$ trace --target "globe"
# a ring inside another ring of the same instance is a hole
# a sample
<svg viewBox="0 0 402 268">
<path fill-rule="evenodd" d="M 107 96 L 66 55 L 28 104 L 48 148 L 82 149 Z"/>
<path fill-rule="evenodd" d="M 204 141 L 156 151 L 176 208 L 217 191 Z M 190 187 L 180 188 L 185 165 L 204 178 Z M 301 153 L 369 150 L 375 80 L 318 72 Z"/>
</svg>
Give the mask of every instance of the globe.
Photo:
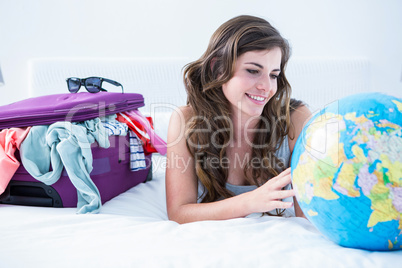
<svg viewBox="0 0 402 268">
<path fill-rule="evenodd" d="M 330 104 L 312 116 L 303 129 L 295 145 L 291 163 L 292 183 L 296 193 L 297 200 L 306 217 L 321 233 L 334 242 L 342 246 L 347 247 L 381 251 L 402 249 L 402 99 L 379 93 L 364 93 L 346 97 Z"/>
</svg>

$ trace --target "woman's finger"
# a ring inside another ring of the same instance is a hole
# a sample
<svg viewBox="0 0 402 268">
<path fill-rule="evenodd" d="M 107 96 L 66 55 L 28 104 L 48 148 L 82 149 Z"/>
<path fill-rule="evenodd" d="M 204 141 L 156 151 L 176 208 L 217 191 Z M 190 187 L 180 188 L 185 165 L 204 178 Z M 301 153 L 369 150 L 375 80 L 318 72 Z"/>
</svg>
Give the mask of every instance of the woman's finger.
<svg viewBox="0 0 402 268">
<path fill-rule="evenodd" d="M 281 200 L 286 198 L 291 197 L 295 195 L 295 191 L 292 189 L 290 190 L 283 190 L 277 191 L 272 193 L 271 196 L 273 200 Z"/>
<path fill-rule="evenodd" d="M 291 183 L 291 176 L 290 172 L 287 172 L 283 174 L 282 173 L 279 175 L 275 177 L 268 181 L 272 188 L 275 189 L 280 189 L 287 185 Z"/>
<path fill-rule="evenodd" d="M 290 167 L 286 169 L 279 174 L 277 174 L 279 175 L 275 177 L 280 177 L 285 176 L 291 173 L 291 168 Z"/>
<path fill-rule="evenodd" d="M 293 206 L 293 202 L 289 202 L 277 201 L 272 201 L 271 204 L 275 210 L 275 208 L 283 209 L 290 208 Z"/>
</svg>

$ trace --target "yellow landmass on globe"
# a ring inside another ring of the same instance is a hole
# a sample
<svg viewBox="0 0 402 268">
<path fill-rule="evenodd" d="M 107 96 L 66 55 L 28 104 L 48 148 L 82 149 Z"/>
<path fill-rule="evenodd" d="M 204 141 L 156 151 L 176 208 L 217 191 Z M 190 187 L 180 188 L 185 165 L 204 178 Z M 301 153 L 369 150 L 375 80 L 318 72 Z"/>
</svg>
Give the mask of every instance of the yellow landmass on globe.
<svg viewBox="0 0 402 268">
<path fill-rule="evenodd" d="M 372 188 L 368 197 L 371 199 L 373 198 L 377 198 L 381 196 L 385 196 L 388 197 L 389 193 L 389 188 L 386 187 L 384 183 L 383 173 L 378 171 L 379 170 L 376 170 L 372 173 L 377 176 L 378 181 Z"/>
<path fill-rule="evenodd" d="M 308 153 L 304 152 L 300 157 L 299 163 L 297 167 L 293 170 L 293 176 L 298 180 L 294 180 L 293 183 L 298 192 L 299 198 L 305 203 L 309 204 L 313 196 L 320 197 L 329 200 L 336 199 L 340 197 L 332 191 L 332 178 L 327 176 L 330 174 L 334 174 L 334 168 L 327 164 L 322 161 L 318 161 L 312 158 Z"/>
<path fill-rule="evenodd" d="M 391 250 L 393 249 L 393 244 L 389 239 L 388 241 L 388 249 Z"/>
<path fill-rule="evenodd" d="M 299 162 L 297 166 L 292 172 L 292 174 L 293 178 L 297 178 L 296 180 L 292 180 L 292 182 L 297 191 L 298 197 L 302 200 L 298 200 L 309 204 L 310 202 L 312 197 L 309 197 L 311 196 L 307 194 L 307 185 L 309 184 L 313 185 L 313 175 L 312 171 L 314 168 L 314 162 L 308 161 L 306 152 L 302 153 L 299 159 Z"/>
<path fill-rule="evenodd" d="M 369 118 L 374 117 L 380 115 L 378 113 L 374 113 L 374 111 L 368 111 L 367 117 Z"/>
<path fill-rule="evenodd" d="M 396 100 L 392 100 L 393 103 L 395 103 L 400 113 L 401 112 L 402 114 L 402 102 L 400 102 Z"/>
<path fill-rule="evenodd" d="M 298 190 L 298 194 L 302 201 L 308 204 L 310 203 L 313 196 L 320 197 L 329 200 L 340 198 L 332 189 L 333 184 L 332 177 L 338 168 L 340 162 L 344 161 L 346 158 L 343 148 L 343 143 L 324 144 L 325 146 L 329 146 L 319 159 L 306 150 L 300 155 L 298 164 L 293 172 L 293 176 L 299 179 L 293 182 Z M 316 118 L 310 125 L 306 133 L 306 146 L 312 148 L 313 139 L 318 138 L 310 133 L 319 132 L 325 134 L 329 134 L 326 132 L 328 123 L 327 119 L 332 119 L 335 123 L 337 119 L 340 123 L 343 119 L 340 114 L 326 113 L 321 116 Z M 332 140 L 339 140 L 339 137 L 338 137 Z M 323 138 L 330 138 L 332 137 L 325 136 Z M 344 130 L 344 126 L 341 126 L 342 130 Z M 338 135 L 340 133 L 332 133 Z"/>
<path fill-rule="evenodd" d="M 317 212 L 310 209 L 307 213 L 308 213 L 309 216 L 316 216 L 319 214 Z"/>
<path fill-rule="evenodd" d="M 392 203 L 392 199 L 388 198 L 386 199 L 380 199 L 376 200 L 376 199 L 372 200 L 372 204 L 371 207 L 373 210 L 372 214 L 371 214 L 368 222 L 367 227 L 372 227 L 376 225 L 377 223 L 381 222 L 385 222 L 393 220 L 399 220 L 401 216 L 401 213 L 398 213 L 394 207 Z"/>
<path fill-rule="evenodd" d="M 344 144 L 342 143 L 334 143 L 328 148 L 327 152 L 327 156 L 331 159 L 331 163 L 330 164 L 334 167 L 339 167 L 341 163 L 347 159 L 345 154 L 344 151 Z"/>
<path fill-rule="evenodd" d="M 360 195 L 360 191 L 359 189 L 355 189 L 354 183 L 356 179 L 356 176 L 353 165 L 349 163 L 344 163 L 342 166 L 337 178 L 336 183 L 338 185 L 343 189 L 347 191 L 347 195 L 351 197 L 359 197 Z"/>
<path fill-rule="evenodd" d="M 333 178 L 331 177 L 327 177 L 325 178 L 321 178 L 316 184 L 314 188 L 314 196 L 319 197 L 321 197 L 328 200 L 331 200 L 339 198 L 339 197 L 336 193 L 332 191 L 333 182 Z"/>
<path fill-rule="evenodd" d="M 393 242 L 390 240 L 388 240 L 388 249 L 391 250 L 394 248 L 394 245 L 397 245 L 398 242 L 397 237 L 396 237 L 394 242 Z M 402 248 L 402 245 L 400 245 L 399 248 Z"/>
<path fill-rule="evenodd" d="M 356 138 L 360 138 L 361 139 L 361 143 L 365 144 L 366 143 L 370 140 L 369 139 L 367 135 L 360 135 L 358 136 L 357 134 Z"/>
<path fill-rule="evenodd" d="M 373 134 L 375 140 L 379 140 L 383 134 L 383 133 L 377 130 L 378 131 L 374 131 L 376 132 Z"/>
<path fill-rule="evenodd" d="M 352 151 L 355 157 L 353 160 L 354 162 L 359 163 L 368 163 L 367 158 L 364 154 L 364 150 L 357 145 L 353 145 L 355 146 L 352 146 Z"/>
<path fill-rule="evenodd" d="M 348 113 L 344 115 L 344 118 L 348 120 L 350 120 L 357 124 L 362 124 L 370 120 L 366 118 L 366 117 L 362 115 L 363 116 L 356 117 L 356 112 L 351 112 L 353 113 Z"/>
<path fill-rule="evenodd" d="M 379 123 L 375 126 L 382 128 L 384 128 L 388 127 L 393 129 L 397 129 L 401 127 L 400 126 L 391 122 L 382 122 L 384 123 Z"/>
<path fill-rule="evenodd" d="M 390 191 L 388 187 L 384 185 L 383 173 L 376 170 L 374 172 L 378 179 L 378 183 L 374 185 L 370 192 L 370 196 L 366 196 L 371 200 L 371 208 L 373 211 L 370 216 L 367 227 L 371 227 L 375 226 L 378 222 L 384 222 L 394 220 L 399 220 L 399 226 L 401 229 L 402 225 L 401 221 L 402 219 L 402 213 L 399 213 L 395 208 L 392 203 L 392 199 L 390 197 Z"/>
<path fill-rule="evenodd" d="M 388 171 L 386 173 L 388 179 L 393 185 L 397 185 L 402 187 L 401 181 L 402 175 L 402 162 L 398 161 L 391 162 L 388 155 L 384 154 L 381 154 L 380 157 L 381 163 L 377 164 L 377 169 L 386 168 Z"/>
</svg>

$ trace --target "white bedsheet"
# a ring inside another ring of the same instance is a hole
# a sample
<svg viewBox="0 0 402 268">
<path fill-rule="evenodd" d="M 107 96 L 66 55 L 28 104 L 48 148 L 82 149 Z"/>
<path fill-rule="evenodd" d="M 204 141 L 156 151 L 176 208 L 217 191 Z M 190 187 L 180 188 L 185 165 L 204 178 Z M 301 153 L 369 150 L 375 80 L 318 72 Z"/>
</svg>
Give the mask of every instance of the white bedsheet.
<svg viewBox="0 0 402 268">
<path fill-rule="evenodd" d="M 153 180 L 139 185 L 105 203 L 100 214 L 77 215 L 74 208 L 46 208 L 0 205 L 0 267 L 163 267 L 387 267 L 398 267 L 402 260 L 402 251 L 386 252 L 374 252 L 340 247 L 322 236 L 307 220 L 299 218 L 284 218 L 254 215 L 244 218 L 222 221 L 207 221 L 180 225 L 167 219 L 165 200 L 164 172 L 160 156 L 155 156 L 160 168 L 155 171 Z"/>
</svg>

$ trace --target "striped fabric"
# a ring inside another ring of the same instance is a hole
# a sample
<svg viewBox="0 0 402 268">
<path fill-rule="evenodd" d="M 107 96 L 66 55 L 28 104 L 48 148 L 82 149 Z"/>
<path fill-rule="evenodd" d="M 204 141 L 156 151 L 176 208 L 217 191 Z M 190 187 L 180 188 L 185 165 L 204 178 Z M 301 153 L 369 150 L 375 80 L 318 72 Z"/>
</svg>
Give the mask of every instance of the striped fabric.
<svg viewBox="0 0 402 268">
<path fill-rule="evenodd" d="M 130 144 L 130 167 L 131 171 L 136 171 L 141 170 L 146 168 L 145 156 L 144 153 L 142 144 L 140 140 L 137 136 L 133 131 L 129 130 Z"/>
</svg>

